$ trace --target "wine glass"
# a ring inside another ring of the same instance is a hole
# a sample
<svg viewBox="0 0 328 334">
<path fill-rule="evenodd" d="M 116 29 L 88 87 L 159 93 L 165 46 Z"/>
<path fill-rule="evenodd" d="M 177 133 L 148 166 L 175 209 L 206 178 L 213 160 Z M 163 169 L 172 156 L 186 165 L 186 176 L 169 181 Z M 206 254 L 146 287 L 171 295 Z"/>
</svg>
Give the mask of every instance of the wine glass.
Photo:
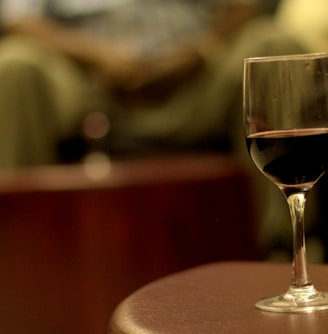
<svg viewBox="0 0 328 334">
<path fill-rule="evenodd" d="M 258 309 L 275 312 L 308 312 L 328 309 L 328 293 L 317 291 L 311 282 L 308 274 L 304 230 L 304 211 L 307 194 L 328 168 L 328 54 L 310 54 L 249 58 L 244 60 L 243 95 L 244 123 L 247 147 L 250 156 L 257 168 L 280 189 L 286 198 L 289 207 L 293 229 L 293 267 L 290 285 L 286 292 L 278 296 L 271 297 L 260 300 L 255 305 Z"/>
</svg>

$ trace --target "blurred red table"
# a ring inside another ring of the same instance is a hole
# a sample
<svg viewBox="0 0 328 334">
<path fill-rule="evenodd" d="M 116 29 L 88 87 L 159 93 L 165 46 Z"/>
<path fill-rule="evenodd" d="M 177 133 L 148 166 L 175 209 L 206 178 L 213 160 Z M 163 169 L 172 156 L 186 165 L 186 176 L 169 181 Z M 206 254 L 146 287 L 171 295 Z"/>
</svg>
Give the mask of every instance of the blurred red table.
<svg viewBox="0 0 328 334">
<path fill-rule="evenodd" d="M 208 262 L 259 260 L 258 251 L 254 200 L 251 181 L 244 163 L 229 155 L 211 154 L 180 154 L 91 164 L 44 166 L 0 171 L 0 263 L 2 267 L 0 278 L 0 333 L 49 334 L 66 333 L 91 334 L 103 334 L 106 330 L 108 319 L 118 303 L 142 286 L 163 276 Z"/>
<path fill-rule="evenodd" d="M 134 334 L 139 333 L 174 334 L 213 333 L 232 334 L 241 333 L 245 334 L 262 333 L 270 334 L 277 333 L 299 334 L 306 333 L 326 334 L 328 330 L 328 311 L 298 314 L 294 313 L 275 313 L 259 311 L 253 305 L 259 299 L 268 295 L 280 294 L 288 288 L 291 268 L 291 264 L 279 264 L 255 262 L 223 262 L 196 267 L 192 269 L 168 276 L 143 287 L 123 301 L 117 308 L 112 317 L 109 325 L 108 334 Z M 309 267 L 315 287 L 320 290 L 328 289 L 328 265 L 313 265 Z"/>
</svg>

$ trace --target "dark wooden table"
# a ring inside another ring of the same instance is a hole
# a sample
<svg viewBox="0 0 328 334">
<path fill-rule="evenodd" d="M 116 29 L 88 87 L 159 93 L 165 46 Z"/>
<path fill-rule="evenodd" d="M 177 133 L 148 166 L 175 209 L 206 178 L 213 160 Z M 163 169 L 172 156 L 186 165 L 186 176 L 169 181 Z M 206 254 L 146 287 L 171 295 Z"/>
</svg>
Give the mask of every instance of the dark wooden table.
<svg viewBox="0 0 328 334">
<path fill-rule="evenodd" d="M 120 304 L 114 313 L 109 324 L 108 334 L 135 334 L 140 333 L 173 334 L 205 334 L 209 333 L 232 334 L 276 333 L 295 334 L 309 333 L 324 334 L 328 333 L 328 311 L 321 311 L 310 313 L 275 313 L 259 311 L 254 307 L 254 303 L 259 299 L 265 296 L 279 294 L 287 290 L 291 272 L 291 265 L 255 262 L 223 262 L 201 266 L 169 276 L 154 282 L 138 290 Z M 328 265 L 313 265 L 309 267 L 313 283 L 320 290 L 328 290 Z"/>
</svg>

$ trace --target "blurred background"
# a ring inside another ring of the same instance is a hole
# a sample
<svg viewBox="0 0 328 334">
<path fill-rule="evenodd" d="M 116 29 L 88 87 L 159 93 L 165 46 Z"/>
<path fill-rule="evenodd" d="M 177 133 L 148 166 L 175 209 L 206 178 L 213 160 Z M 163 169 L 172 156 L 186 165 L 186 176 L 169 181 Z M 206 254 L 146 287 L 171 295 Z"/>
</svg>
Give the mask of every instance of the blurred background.
<svg viewBox="0 0 328 334">
<path fill-rule="evenodd" d="M 291 261 L 292 249 L 290 218 L 284 196 L 253 165 L 246 150 L 242 124 L 242 87 L 243 59 L 247 57 L 319 52 L 327 52 L 327 3 L 323 0 L 97 0 L 89 2 L 80 0 L 0 0 L 0 248 L 0 262 L 2 266 L 0 297 L 0 328 L 8 333 L 56 333 L 60 332 L 100 333 L 105 331 L 107 322 L 115 306 L 132 291 L 161 276 L 211 261 L 246 260 Z M 328 258 L 326 218 L 327 179 L 323 177 L 309 196 L 306 212 L 307 249 L 310 262 L 326 262 Z"/>
</svg>

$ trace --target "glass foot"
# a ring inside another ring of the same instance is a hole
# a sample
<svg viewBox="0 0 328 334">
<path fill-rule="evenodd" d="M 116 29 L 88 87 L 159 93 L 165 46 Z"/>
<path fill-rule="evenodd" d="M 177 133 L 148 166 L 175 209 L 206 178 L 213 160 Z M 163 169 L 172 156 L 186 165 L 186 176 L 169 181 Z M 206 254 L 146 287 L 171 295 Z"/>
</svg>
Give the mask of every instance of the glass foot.
<svg viewBox="0 0 328 334">
<path fill-rule="evenodd" d="M 259 300 L 254 306 L 259 309 L 264 311 L 277 312 L 310 312 L 322 310 L 328 310 L 328 292 L 320 292 L 315 289 L 313 285 L 309 285 L 301 288 L 290 287 L 286 293 L 278 296 L 272 297 L 267 298 Z"/>
</svg>

